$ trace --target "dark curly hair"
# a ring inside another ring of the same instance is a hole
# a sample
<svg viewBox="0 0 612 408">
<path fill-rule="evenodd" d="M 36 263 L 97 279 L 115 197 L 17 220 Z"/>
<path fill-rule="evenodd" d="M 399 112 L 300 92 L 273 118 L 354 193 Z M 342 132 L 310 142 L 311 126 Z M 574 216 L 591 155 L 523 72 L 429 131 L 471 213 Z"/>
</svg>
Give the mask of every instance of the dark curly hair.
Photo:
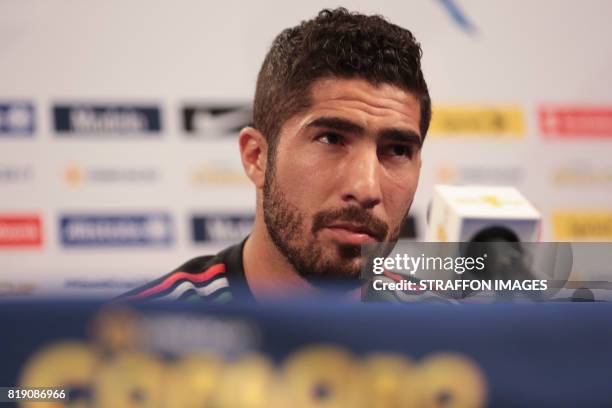
<svg viewBox="0 0 612 408">
<path fill-rule="evenodd" d="M 317 80 L 328 77 L 351 78 L 362 78 L 375 85 L 388 83 L 410 92 L 420 101 L 420 132 L 423 139 L 426 135 L 431 117 L 431 103 L 426 82 L 422 74 L 420 62 L 422 51 L 411 32 L 387 21 L 381 15 L 370 16 L 350 12 L 344 8 L 324 9 L 313 19 L 304 21 L 296 27 L 285 29 L 275 39 L 264 61 L 258 76 L 254 104 L 254 125 L 267 139 L 273 154 L 279 133 L 284 122 L 310 105 L 310 87 Z"/>
</svg>

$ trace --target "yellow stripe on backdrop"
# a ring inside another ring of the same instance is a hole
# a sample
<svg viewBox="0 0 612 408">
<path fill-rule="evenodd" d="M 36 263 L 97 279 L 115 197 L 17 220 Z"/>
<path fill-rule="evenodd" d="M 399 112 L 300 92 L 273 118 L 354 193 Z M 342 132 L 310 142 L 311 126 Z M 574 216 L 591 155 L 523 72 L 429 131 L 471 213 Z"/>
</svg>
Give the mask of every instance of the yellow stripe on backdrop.
<svg viewBox="0 0 612 408">
<path fill-rule="evenodd" d="M 513 138 L 523 138 L 525 133 L 525 121 L 523 109 L 518 106 L 457 105 L 439 105 L 433 107 L 433 116 L 428 134 L 437 137 L 472 136 L 499 136 Z"/>
<path fill-rule="evenodd" d="M 562 211 L 553 211 L 552 215 L 553 233 L 553 237 L 557 240 L 590 241 L 612 241 L 612 210 L 590 210 L 570 211 L 564 210 Z"/>
</svg>

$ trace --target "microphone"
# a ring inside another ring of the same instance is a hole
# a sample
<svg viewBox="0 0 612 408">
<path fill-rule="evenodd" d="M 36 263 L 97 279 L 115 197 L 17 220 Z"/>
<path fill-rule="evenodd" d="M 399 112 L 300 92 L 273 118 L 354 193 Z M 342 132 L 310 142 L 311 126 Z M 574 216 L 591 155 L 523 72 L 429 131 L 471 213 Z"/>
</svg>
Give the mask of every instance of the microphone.
<svg viewBox="0 0 612 408">
<path fill-rule="evenodd" d="M 487 260 L 486 265 L 483 269 L 475 269 L 464 273 L 461 279 L 470 280 L 482 280 L 491 279 L 507 281 L 514 280 L 522 281 L 535 278 L 529 267 L 529 252 L 525 251 L 521 243 L 536 241 L 539 235 L 541 224 L 541 215 L 516 188 L 507 186 L 464 186 L 438 185 L 434 188 L 433 200 L 428 212 L 428 224 L 426 232 L 426 242 L 458 242 L 457 250 L 460 256 L 475 258 L 484 256 Z M 468 288 L 460 296 L 465 297 L 473 293 Z"/>
<path fill-rule="evenodd" d="M 496 241 L 509 242 L 529 242 L 536 241 L 539 235 L 541 222 L 541 215 L 516 188 L 507 186 L 464 186 L 436 185 L 434 189 L 433 198 L 428 213 L 428 223 L 425 240 L 429 242 L 492 242 Z"/>
</svg>

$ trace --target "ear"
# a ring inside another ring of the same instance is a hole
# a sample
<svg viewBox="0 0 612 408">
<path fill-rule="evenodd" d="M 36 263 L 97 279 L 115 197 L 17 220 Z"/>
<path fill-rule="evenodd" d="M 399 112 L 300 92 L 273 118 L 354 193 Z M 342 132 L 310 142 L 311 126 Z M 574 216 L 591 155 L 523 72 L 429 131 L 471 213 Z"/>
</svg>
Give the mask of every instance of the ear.
<svg viewBox="0 0 612 408">
<path fill-rule="evenodd" d="M 257 130 L 251 127 L 246 127 L 241 130 L 239 138 L 240 153 L 243 166 L 246 174 L 251 180 L 257 188 L 263 188 L 267 163 L 267 154 L 268 144 L 266 138 Z"/>
</svg>

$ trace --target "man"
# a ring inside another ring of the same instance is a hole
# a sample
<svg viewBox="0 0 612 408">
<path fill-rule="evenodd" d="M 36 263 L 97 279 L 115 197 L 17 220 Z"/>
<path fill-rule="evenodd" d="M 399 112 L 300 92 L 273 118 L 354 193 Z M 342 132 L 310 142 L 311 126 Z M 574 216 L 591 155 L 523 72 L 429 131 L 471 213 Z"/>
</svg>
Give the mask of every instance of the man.
<svg viewBox="0 0 612 408">
<path fill-rule="evenodd" d="M 276 38 L 264 61 L 258 76 L 254 104 L 254 126 L 242 129 L 239 139 L 240 152 L 245 172 L 256 188 L 256 216 L 252 233 L 245 241 L 216 255 L 195 258 L 169 274 L 124 296 L 128 299 L 177 299 L 225 301 L 231 299 L 261 299 L 314 294 L 320 290 L 320 282 L 326 280 L 357 280 L 364 260 L 361 244 L 395 241 L 413 200 L 421 167 L 420 151 L 431 119 L 430 97 L 420 66 L 421 48 L 410 32 L 388 22 L 381 17 L 357 14 L 341 9 L 321 11 L 317 17 L 285 30 Z"/>
</svg>

